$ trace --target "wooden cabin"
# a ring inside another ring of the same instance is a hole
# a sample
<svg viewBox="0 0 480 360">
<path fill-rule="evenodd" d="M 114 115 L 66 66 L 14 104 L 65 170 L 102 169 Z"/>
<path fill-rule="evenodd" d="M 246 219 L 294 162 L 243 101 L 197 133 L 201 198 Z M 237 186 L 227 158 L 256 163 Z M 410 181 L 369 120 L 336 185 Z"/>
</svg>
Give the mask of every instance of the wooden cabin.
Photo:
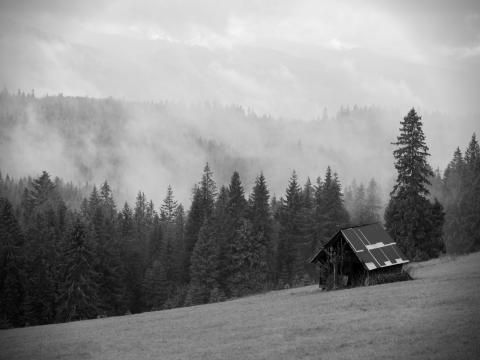
<svg viewBox="0 0 480 360">
<path fill-rule="evenodd" d="M 409 275 L 403 271 L 403 265 L 409 261 L 389 235 L 380 224 L 376 223 L 341 229 L 311 258 L 310 262 L 319 265 L 319 286 L 324 289 L 333 289 L 373 284 L 410 279 Z"/>
</svg>

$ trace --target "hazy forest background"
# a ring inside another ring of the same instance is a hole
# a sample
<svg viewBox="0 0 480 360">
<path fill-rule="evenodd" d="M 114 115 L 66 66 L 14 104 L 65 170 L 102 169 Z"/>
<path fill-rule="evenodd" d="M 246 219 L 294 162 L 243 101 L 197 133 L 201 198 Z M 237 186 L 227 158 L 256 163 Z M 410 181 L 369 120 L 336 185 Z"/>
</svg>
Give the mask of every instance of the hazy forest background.
<svg viewBox="0 0 480 360">
<path fill-rule="evenodd" d="M 342 226 L 384 221 L 384 213 L 396 180 L 393 152 L 401 121 L 407 112 L 371 107 L 342 108 L 335 114 L 305 121 L 261 116 L 240 107 L 215 104 L 191 105 L 176 103 L 136 103 L 117 100 L 59 96 L 35 97 L 33 92 L 12 94 L 5 90 L 0 95 L 0 232 L 1 236 L 0 263 L 1 322 L 3 327 L 41 324 L 123 314 L 219 301 L 270 289 L 309 284 L 316 280 L 316 270 L 307 264 L 308 257 Z M 427 157 L 424 172 L 429 177 L 422 195 L 432 220 L 417 237 L 425 240 L 424 245 L 400 243 L 412 260 L 421 260 L 447 253 L 464 253 L 480 250 L 480 150 L 475 134 L 464 132 L 475 128 L 473 117 L 462 117 L 462 129 L 451 130 L 455 122 L 446 114 L 418 112 L 423 118 L 426 143 L 435 157 Z"/>
</svg>

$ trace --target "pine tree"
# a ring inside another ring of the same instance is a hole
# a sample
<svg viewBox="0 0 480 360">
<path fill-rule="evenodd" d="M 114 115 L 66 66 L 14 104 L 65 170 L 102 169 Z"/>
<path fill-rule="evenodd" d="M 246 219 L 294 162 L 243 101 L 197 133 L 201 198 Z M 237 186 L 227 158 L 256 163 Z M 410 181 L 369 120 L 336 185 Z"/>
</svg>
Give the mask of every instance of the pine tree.
<svg viewBox="0 0 480 360">
<path fill-rule="evenodd" d="M 469 246 L 470 240 L 465 230 L 464 224 L 465 220 L 462 216 L 462 208 L 460 203 L 460 199 L 463 195 L 465 188 L 466 165 L 461 151 L 458 146 L 453 155 L 453 158 L 444 171 L 443 182 L 444 187 L 443 196 L 446 211 L 444 231 L 445 231 L 445 244 L 447 253 L 463 253 Z"/>
<path fill-rule="evenodd" d="M 169 296 L 173 293 L 176 285 L 180 281 L 181 275 L 181 269 L 179 261 L 184 260 L 179 258 L 183 255 L 179 252 L 180 249 L 177 244 L 177 230 L 175 221 L 177 214 L 178 203 L 174 199 L 172 187 L 169 185 L 167 190 L 167 194 L 160 209 L 160 215 L 164 237 L 164 244 L 165 242 L 163 261 L 167 277 Z"/>
<path fill-rule="evenodd" d="M 410 259 L 425 259 L 432 256 L 431 245 L 436 244 L 433 248 L 439 250 L 442 239 L 437 236 L 442 232 L 430 225 L 435 224 L 441 228 L 443 224 L 434 221 L 432 213 L 432 204 L 427 200 L 429 180 L 433 173 L 426 160 L 429 155 L 422 127 L 421 117 L 412 109 L 401 123 L 400 133 L 395 144 L 397 148 L 394 152 L 395 164 L 398 174 L 396 183 L 391 194 L 391 198 L 385 212 L 385 221 L 386 229 Z M 441 218 L 438 214 L 436 218 Z"/>
<path fill-rule="evenodd" d="M 397 138 L 397 142 L 392 144 L 398 147 L 393 153 L 395 160 L 395 167 L 398 173 L 397 180 L 392 192 L 392 195 L 398 196 L 403 195 L 409 198 L 414 198 L 420 196 L 425 196 L 429 194 L 427 187 L 429 184 L 429 177 L 433 176 L 433 173 L 427 162 L 427 158 L 430 154 L 428 152 L 428 148 L 425 142 L 425 136 L 422 129 L 421 117 L 417 115 L 416 110 L 412 109 L 401 123 L 400 135 Z"/>
<path fill-rule="evenodd" d="M 29 194 L 30 201 L 34 206 L 38 206 L 48 201 L 53 199 L 58 200 L 58 195 L 55 190 L 55 184 L 51 181 L 50 176 L 46 171 L 43 171 L 41 175 L 37 178 L 33 180 L 32 185 L 32 190 Z"/>
<path fill-rule="evenodd" d="M 244 191 L 239 175 L 237 171 L 235 171 L 232 176 L 230 184 L 228 193 L 229 197 L 226 210 L 230 217 L 233 226 L 235 227 L 240 220 L 247 214 L 245 214 L 247 203 L 245 199 Z"/>
<path fill-rule="evenodd" d="M 26 322 L 32 324 L 46 324 L 54 321 L 56 310 L 56 299 L 57 287 L 60 282 L 59 275 L 59 268 L 62 261 L 60 251 L 65 234 L 65 225 L 66 207 L 55 188 L 48 173 L 44 172 L 40 176 L 32 181 L 32 190 L 27 190 L 24 205 L 24 217 L 23 221 L 26 225 L 25 232 L 26 239 L 25 246 L 26 274 L 24 308 Z"/>
<path fill-rule="evenodd" d="M 429 235 L 426 239 L 425 243 L 422 244 L 421 249 L 426 255 L 426 256 L 430 258 L 438 256 L 439 253 L 445 252 L 445 244 L 443 240 L 443 225 L 445 221 L 445 213 L 442 205 L 435 197 L 433 204 L 431 204 L 430 210 L 428 215 L 427 220 L 428 221 L 426 231 Z"/>
<path fill-rule="evenodd" d="M 202 178 L 199 185 L 200 193 L 201 205 L 203 221 L 206 219 L 210 220 L 213 214 L 214 208 L 214 203 L 215 197 L 217 193 L 216 189 L 216 185 L 213 179 L 213 174 L 210 168 L 208 162 L 204 168 Z"/>
<path fill-rule="evenodd" d="M 184 237 L 185 229 L 185 215 L 184 210 L 182 204 L 178 205 L 176 210 L 174 223 L 175 229 L 174 257 L 175 265 L 175 274 L 173 279 L 177 284 L 181 284 L 185 282 L 185 280 L 183 277 L 183 266 L 185 262 L 185 241 Z"/>
<path fill-rule="evenodd" d="M 454 153 L 452 161 L 448 164 L 446 169 L 444 173 L 444 178 L 443 178 L 445 189 L 445 202 L 447 207 L 457 201 L 463 188 L 463 182 L 466 175 L 466 165 L 461 151 L 458 146 Z"/>
<path fill-rule="evenodd" d="M 331 168 L 328 165 L 326 172 L 324 182 L 317 181 L 317 186 L 315 194 L 315 216 L 317 225 L 316 234 L 316 242 L 314 248 L 318 249 L 321 246 L 327 241 L 340 229 L 348 225 L 350 221 L 348 212 L 347 212 L 343 203 L 341 187 L 337 174 L 332 174 Z"/>
<path fill-rule="evenodd" d="M 136 234 L 136 238 L 138 249 L 144 260 L 147 255 L 147 240 L 148 234 L 150 230 L 147 218 L 147 209 L 148 205 L 144 192 L 139 191 L 137 195 L 135 204 L 134 213 L 134 219 Z"/>
<path fill-rule="evenodd" d="M 301 193 L 302 205 L 298 215 L 299 229 L 300 231 L 297 246 L 297 257 L 295 267 L 295 271 L 297 278 L 297 284 L 305 278 L 307 273 L 311 276 L 313 276 L 316 268 L 309 265 L 307 261 L 313 251 L 312 246 L 315 236 L 315 219 L 314 196 L 314 189 L 309 178 L 308 178 Z"/>
<path fill-rule="evenodd" d="M 142 256 L 141 251 L 138 246 L 134 215 L 128 203 L 125 203 L 119 218 L 120 236 L 121 241 L 120 252 L 124 270 L 125 300 L 127 310 L 134 313 L 142 311 L 142 300 L 143 293 L 141 284 L 144 274 L 144 260 Z"/>
<path fill-rule="evenodd" d="M 354 206 L 352 220 L 353 224 L 358 225 L 364 224 L 366 223 L 365 219 L 366 207 L 366 197 L 364 185 L 361 183 L 357 188 L 357 190 L 354 196 Z"/>
<path fill-rule="evenodd" d="M 464 189 L 461 194 L 460 201 L 461 216 L 463 219 L 465 224 L 464 228 L 467 238 L 470 239 L 470 245 L 464 250 L 468 252 L 480 250 L 480 147 L 478 142 L 474 133 L 468 146 L 465 152 L 465 176 L 463 185 Z"/>
<path fill-rule="evenodd" d="M 302 208 L 302 202 L 301 191 L 297 180 L 297 176 L 294 170 L 290 179 L 286 192 L 286 198 L 283 202 L 278 214 L 280 226 L 279 241 L 277 253 L 277 273 L 280 281 L 285 284 L 292 284 L 294 279 L 296 267 L 296 262 L 299 258 L 297 244 L 301 242 L 300 227 L 300 212 Z"/>
<path fill-rule="evenodd" d="M 350 185 L 345 188 L 344 193 L 344 204 L 346 209 L 353 221 L 354 216 L 353 215 L 355 210 L 354 209 L 354 195 L 357 191 L 357 186 L 355 178 Z"/>
<path fill-rule="evenodd" d="M 472 136 L 471 140 L 465 152 L 465 162 L 468 169 L 470 171 L 474 174 L 480 170 L 478 167 L 480 166 L 480 147 L 478 142 L 476 138 L 475 132 Z"/>
<path fill-rule="evenodd" d="M 134 236 L 134 232 L 133 213 L 130 207 L 126 201 L 121 211 L 118 215 L 118 219 L 120 232 L 120 235 L 122 239 L 122 243 L 126 243 L 131 242 Z"/>
<path fill-rule="evenodd" d="M 230 271 L 227 282 L 229 294 L 235 297 L 254 293 L 262 289 L 266 281 L 267 277 L 266 269 L 267 265 L 266 260 L 266 249 L 262 238 L 263 233 L 255 237 L 252 232 L 252 226 L 248 220 L 242 219 L 240 224 L 236 230 L 230 244 L 231 250 L 229 254 L 230 258 Z"/>
<path fill-rule="evenodd" d="M 429 180 L 431 184 L 429 188 L 429 194 L 430 192 L 429 199 L 431 200 L 437 198 L 441 203 L 445 203 L 445 185 L 441 175 L 440 169 L 441 168 L 437 167 L 434 172 L 434 176 L 431 178 Z"/>
<path fill-rule="evenodd" d="M 99 211 L 101 202 L 99 193 L 98 192 L 96 185 L 94 185 L 93 189 L 90 195 L 88 202 L 88 212 L 91 219 L 95 216 L 95 211 Z"/>
<path fill-rule="evenodd" d="M 201 193 L 199 188 L 195 187 L 193 190 L 193 197 L 190 209 L 185 226 L 185 253 L 183 271 L 183 278 L 185 282 L 189 282 L 190 268 L 190 261 L 192 254 L 193 250 L 198 239 L 198 235 L 201 227 L 204 221 L 203 213 L 201 205 Z"/>
<path fill-rule="evenodd" d="M 190 272 L 190 261 L 192 253 L 199 235 L 199 231 L 202 225 L 205 221 L 210 222 L 213 215 L 216 192 L 216 185 L 213 179 L 213 174 L 207 162 L 204 168 L 202 178 L 198 186 L 195 187 L 193 191 L 193 198 L 185 229 L 185 254 L 184 277 L 188 282 Z"/>
<path fill-rule="evenodd" d="M 378 185 L 374 178 L 369 181 L 366 193 L 365 215 L 364 219 L 363 219 L 365 223 L 375 223 L 380 221 L 380 216 L 381 202 L 379 194 L 379 190 Z"/>
<path fill-rule="evenodd" d="M 147 202 L 145 216 L 147 229 L 148 229 L 151 231 L 155 217 L 158 217 L 158 215 L 156 211 L 155 212 L 155 207 L 153 201 L 151 200 Z"/>
<path fill-rule="evenodd" d="M 156 260 L 160 260 L 165 252 L 165 245 L 163 237 L 163 232 L 160 221 L 160 219 L 157 215 L 154 219 L 153 228 L 149 235 L 148 254 L 148 258 L 147 263 L 151 263 Z"/>
<path fill-rule="evenodd" d="M 271 210 L 269 204 L 269 193 L 264 175 L 261 173 L 256 179 L 249 201 L 248 219 L 249 219 L 252 225 L 252 237 L 258 242 L 258 246 L 265 251 L 264 255 L 259 254 L 266 258 L 260 260 L 265 263 L 265 267 L 262 271 L 266 272 L 266 280 L 273 282 L 274 280 L 275 265 L 273 235 L 273 222 Z"/>
<path fill-rule="evenodd" d="M 148 310 L 157 310 L 161 309 L 167 297 L 168 291 L 167 275 L 164 267 L 160 260 L 156 259 L 147 267 L 142 285 L 145 296 L 145 305 Z"/>
<path fill-rule="evenodd" d="M 214 217 L 212 225 L 218 250 L 218 285 L 220 290 L 224 293 L 227 291 L 227 279 L 229 275 L 229 269 L 228 267 L 230 259 L 228 258 L 229 246 L 229 242 L 232 238 L 230 223 L 230 217 L 227 210 L 229 199 L 229 189 L 225 186 L 221 186 L 215 205 Z"/>
<path fill-rule="evenodd" d="M 237 259 L 247 255 L 236 253 L 239 251 L 246 251 L 245 248 L 235 245 L 238 240 L 237 237 L 239 236 L 238 231 L 242 225 L 247 209 L 247 203 L 244 195 L 244 191 L 238 172 L 235 171 L 232 176 L 228 191 L 228 199 L 226 203 L 226 226 L 227 234 L 225 252 L 221 254 L 225 262 L 221 264 L 220 274 L 228 276 L 225 280 L 223 277 L 220 281 L 226 285 L 227 294 L 233 294 L 235 285 L 232 281 L 238 274 L 239 268 L 238 264 L 236 264 Z"/>
<path fill-rule="evenodd" d="M 217 280 L 218 275 L 217 271 L 218 267 L 218 251 L 215 238 L 211 224 L 205 221 L 200 230 L 199 235 L 192 254 L 190 274 L 190 281 L 188 298 L 187 302 L 193 305 L 197 304 L 201 304 L 209 302 L 211 294 L 214 290 L 219 288 Z"/>
<path fill-rule="evenodd" d="M 178 205 L 174 198 L 173 193 L 172 187 L 169 185 L 167 190 L 167 194 L 165 198 L 161 207 L 160 216 L 163 222 L 172 222 L 174 221 L 176 209 Z"/>
<path fill-rule="evenodd" d="M 114 218 L 116 214 L 116 209 L 115 200 L 114 202 L 112 191 L 106 180 L 102 185 L 100 189 L 100 204 L 102 208 L 104 215 L 105 218 L 112 222 L 114 221 Z"/>
<path fill-rule="evenodd" d="M 24 290 L 24 280 L 22 271 L 24 264 L 22 249 L 24 240 L 20 226 L 14 214 L 11 203 L 6 198 L 0 198 L 0 323 L 4 326 L 19 326 L 23 324 L 21 303 L 23 302 Z"/>
<path fill-rule="evenodd" d="M 90 223 L 91 227 L 88 236 L 92 237 L 91 241 L 95 246 L 95 259 L 94 268 L 97 275 L 96 281 L 98 285 L 98 311 L 106 315 L 115 315 L 122 314 L 125 309 L 125 300 L 124 269 L 121 257 L 120 244 L 118 241 L 116 205 L 114 201 L 111 189 L 105 180 L 100 189 L 99 194 L 94 186 L 88 205 L 90 212 Z"/>
<path fill-rule="evenodd" d="M 95 317 L 98 311 L 97 306 L 98 302 L 97 297 L 97 285 L 96 281 L 97 275 L 94 270 L 95 246 L 90 240 L 87 235 L 87 230 L 84 225 L 77 217 L 74 222 L 73 226 L 63 250 L 65 262 L 61 270 L 63 275 L 58 294 L 58 305 L 56 319 L 62 321 L 67 321 L 87 319 Z"/>
</svg>

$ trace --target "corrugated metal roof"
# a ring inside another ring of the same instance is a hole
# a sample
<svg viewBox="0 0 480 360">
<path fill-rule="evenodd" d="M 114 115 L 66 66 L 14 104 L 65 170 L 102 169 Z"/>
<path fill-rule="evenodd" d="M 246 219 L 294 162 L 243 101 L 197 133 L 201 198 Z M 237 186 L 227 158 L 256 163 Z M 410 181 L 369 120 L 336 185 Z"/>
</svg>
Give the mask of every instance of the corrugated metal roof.
<svg viewBox="0 0 480 360">
<path fill-rule="evenodd" d="M 377 224 L 371 224 L 343 229 L 336 233 L 326 245 L 327 247 L 340 234 L 348 243 L 358 258 L 362 263 L 366 269 L 371 270 L 382 268 L 399 264 L 408 263 L 409 261 L 381 225 Z M 311 262 L 315 262 L 320 254 L 326 248 L 324 247 L 314 256 Z"/>
</svg>

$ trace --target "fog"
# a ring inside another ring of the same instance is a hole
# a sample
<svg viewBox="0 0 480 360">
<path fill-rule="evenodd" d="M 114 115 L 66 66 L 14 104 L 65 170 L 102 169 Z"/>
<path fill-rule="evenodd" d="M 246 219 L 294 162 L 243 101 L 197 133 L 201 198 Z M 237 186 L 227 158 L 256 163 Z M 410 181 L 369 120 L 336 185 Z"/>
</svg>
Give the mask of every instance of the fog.
<svg viewBox="0 0 480 360">
<path fill-rule="evenodd" d="M 251 189 L 255 176 L 263 170 L 273 194 L 282 195 L 294 168 L 303 183 L 309 175 L 313 182 L 331 164 L 344 184 L 376 177 L 387 194 L 394 175 L 392 152 L 401 119 L 412 106 L 422 115 L 433 167 L 445 168 L 456 146 L 464 147 L 475 130 L 479 134 L 480 46 L 480 7 L 477 1 L 444 2 L 435 1 L 407 4 L 396 2 L 323 2 L 304 0 L 295 3 L 246 1 L 84 1 L 75 4 L 51 0 L 47 1 L 2 1 L 0 7 L 0 83 L 10 91 L 35 89 L 36 98 L 64 93 L 69 111 L 52 122 L 41 108 L 53 98 L 29 102 L 23 119 L 10 123 L 3 119 L 0 137 L 0 169 L 15 176 L 36 175 L 44 169 L 73 182 L 100 182 L 106 179 L 117 189 L 119 201 L 132 200 L 140 188 L 159 205 L 168 184 L 172 184 L 177 198 L 185 204 L 189 203 L 191 188 L 199 179 L 204 165 L 209 161 L 219 184 L 227 183 L 234 169 L 239 171 L 247 191 Z M 90 105 L 86 99 L 77 102 L 66 97 L 115 98 L 114 105 Z"/>
<path fill-rule="evenodd" d="M 392 155 L 400 121 L 407 111 L 403 112 L 374 107 L 366 108 L 353 107 L 307 121 L 261 116 L 237 106 L 222 106 L 218 104 L 138 103 L 110 99 L 102 100 L 63 97 L 33 98 L 18 102 L 18 97 L 11 96 L 9 101 L 2 100 L 2 127 L 0 147 L 0 170 L 14 176 L 36 175 L 45 170 L 68 181 L 80 184 L 87 182 L 98 184 L 106 179 L 114 187 L 118 201 L 133 201 L 137 191 L 141 190 L 159 206 L 169 184 L 173 185 L 175 196 L 188 207 L 192 187 L 199 181 L 206 161 L 210 164 L 218 185 L 227 184 L 234 170 L 239 171 L 247 193 L 251 190 L 256 176 L 263 171 L 273 196 L 282 196 L 294 169 L 303 184 L 309 176 L 313 183 L 330 166 L 338 173 L 342 184 L 347 185 L 354 179 L 358 182 L 366 182 L 373 177 L 381 184 L 385 194 L 389 192 L 395 175 Z M 432 155 L 430 161 L 432 167 L 443 170 L 450 159 L 456 146 L 465 146 L 477 124 L 474 118 L 452 118 L 443 114 L 425 112 L 424 127 Z M 17 114 L 12 122 L 7 113 Z"/>
</svg>

